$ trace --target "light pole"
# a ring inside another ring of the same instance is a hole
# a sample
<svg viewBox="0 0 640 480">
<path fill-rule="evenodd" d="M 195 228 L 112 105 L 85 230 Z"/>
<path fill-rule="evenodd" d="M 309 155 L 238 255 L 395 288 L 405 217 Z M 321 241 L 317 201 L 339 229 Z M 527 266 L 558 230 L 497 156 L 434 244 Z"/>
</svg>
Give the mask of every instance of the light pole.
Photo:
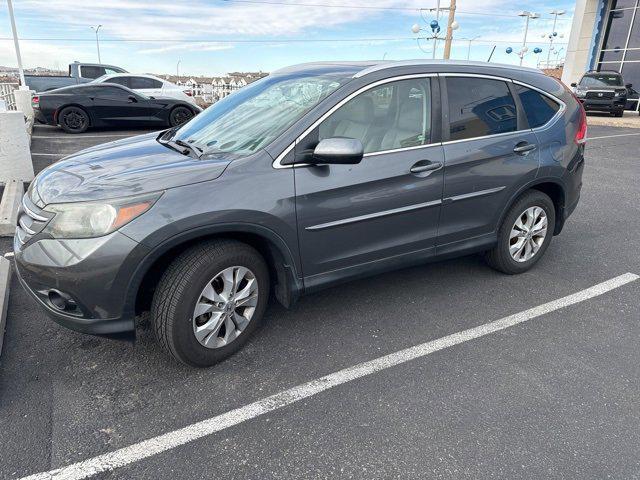
<svg viewBox="0 0 640 480">
<path fill-rule="evenodd" d="M 521 11 L 517 16 L 525 17 L 525 26 L 522 46 L 521 51 L 523 53 L 520 57 L 520 66 L 522 66 L 524 54 L 528 50 L 526 46 L 527 37 L 528 31 L 529 19 L 536 19 L 540 17 L 540 15 L 534 12 L 525 11 Z"/>
<path fill-rule="evenodd" d="M 566 13 L 565 10 L 559 10 L 555 9 L 550 12 L 554 17 L 552 31 L 549 35 L 550 43 L 547 58 L 547 68 L 549 68 L 550 57 L 553 44 L 553 39 L 557 36 L 556 27 L 557 17 Z"/>
<path fill-rule="evenodd" d="M 469 60 L 470 58 L 470 53 L 472 41 L 476 40 L 476 39 L 480 38 L 480 35 L 479 35 L 472 38 L 468 39 L 468 48 L 467 55 L 466 59 Z"/>
<path fill-rule="evenodd" d="M 92 28 L 95 32 L 96 39 L 96 43 L 98 58 L 98 63 L 101 64 L 101 58 L 100 53 L 99 40 L 98 33 L 100 29 L 103 25 L 101 24 L 96 27 L 91 26 L 91 30 Z"/>
<path fill-rule="evenodd" d="M 179 79 L 179 68 L 181 61 L 182 60 L 178 60 L 176 67 L 176 75 L 178 81 Z"/>
<path fill-rule="evenodd" d="M 19 44 L 12 3 L 12 0 L 7 0 L 8 4 L 8 8 L 13 37 L 14 43 L 17 59 L 18 66 L 21 85 L 24 86 L 26 85 Z"/>
</svg>

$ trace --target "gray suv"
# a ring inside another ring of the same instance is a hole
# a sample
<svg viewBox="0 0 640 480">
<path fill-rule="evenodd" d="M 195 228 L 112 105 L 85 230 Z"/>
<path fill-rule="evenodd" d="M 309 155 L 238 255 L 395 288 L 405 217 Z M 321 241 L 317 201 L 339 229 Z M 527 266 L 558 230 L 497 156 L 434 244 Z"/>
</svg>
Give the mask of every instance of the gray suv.
<svg viewBox="0 0 640 480">
<path fill-rule="evenodd" d="M 584 108 L 564 85 L 537 70 L 470 62 L 405 61 L 303 64 L 280 70 L 220 101 L 181 127 L 101 145 L 72 155 L 41 172 L 24 197 L 14 244 L 17 272 L 23 286 L 58 323 L 78 331 L 102 335 L 134 331 L 134 317 L 148 310 L 158 343 L 177 360 L 193 366 L 209 366 L 237 351 L 259 325 L 271 296 L 287 307 L 300 296 L 336 283 L 422 262 L 481 251 L 491 267 L 511 275 L 524 272 L 538 262 L 577 204 L 580 195 L 586 127 Z"/>
</svg>

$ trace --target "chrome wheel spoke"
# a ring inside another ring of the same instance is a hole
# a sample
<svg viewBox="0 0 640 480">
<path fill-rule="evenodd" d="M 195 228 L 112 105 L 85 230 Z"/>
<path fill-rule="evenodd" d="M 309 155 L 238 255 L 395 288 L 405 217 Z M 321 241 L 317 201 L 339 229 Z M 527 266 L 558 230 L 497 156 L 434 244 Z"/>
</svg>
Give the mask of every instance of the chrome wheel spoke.
<svg viewBox="0 0 640 480">
<path fill-rule="evenodd" d="M 518 262 L 524 262 L 529 260 L 536 255 L 544 243 L 548 229 L 548 219 L 545 211 L 542 207 L 536 206 L 528 208 L 519 215 L 515 221 L 510 232 L 509 241 L 509 252 L 512 258 Z"/>
<path fill-rule="evenodd" d="M 205 285 L 194 307 L 192 320 L 194 335 L 200 344 L 208 348 L 220 348 L 234 341 L 248 326 L 254 314 L 259 298 L 259 290 L 257 280 L 252 271 L 243 266 L 232 266 L 221 271 Z"/>
</svg>

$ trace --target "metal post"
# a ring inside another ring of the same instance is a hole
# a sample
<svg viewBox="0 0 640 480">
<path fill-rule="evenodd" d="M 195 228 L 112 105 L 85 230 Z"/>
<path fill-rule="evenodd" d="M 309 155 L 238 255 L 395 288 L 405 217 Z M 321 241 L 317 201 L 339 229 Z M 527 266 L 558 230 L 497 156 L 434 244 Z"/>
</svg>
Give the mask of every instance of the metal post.
<svg viewBox="0 0 640 480">
<path fill-rule="evenodd" d="M 523 42 L 521 49 L 520 57 L 520 61 L 519 65 L 522 66 L 523 62 L 524 53 L 524 49 L 526 46 L 526 42 L 528 31 L 528 26 L 530 18 L 530 14 L 526 15 L 525 26 Z"/>
<path fill-rule="evenodd" d="M 101 24 L 96 27 L 90 27 L 95 31 L 96 39 L 96 43 L 98 58 L 98 63 L 101 63 L 101 58 L 100 51 L 98 34 L 99 30 L 102 26 Z"/>
<path fill-rule="evenodd" d="M 177 79 L 179 80 L 179 68 L 181 61 L 182 60 L 178 60 L 176 67 L 176 77 L 178 77 Z"/>
<path fill-rule="evenodd" d="M 7 0 L 10 20 L 13 36 L 18 66 L 21 85 L 26 86 L 22 61 L 19 45 L 18 36 L 15 21 L 14 13 L 12 4 L 12 0 Z"/>
<path fill-rule="evenodd" d="M 438 35 L 437 31 L 433 32 L 434 38 L 433 50 L 432 57 L 434 59 L 436 58 L 437 40 L 437 35 Z M 440 5 L 440 0 L 437 1 L 436 14 L 436 21 L 438 21 L 439 23 Z"/>
</svg>

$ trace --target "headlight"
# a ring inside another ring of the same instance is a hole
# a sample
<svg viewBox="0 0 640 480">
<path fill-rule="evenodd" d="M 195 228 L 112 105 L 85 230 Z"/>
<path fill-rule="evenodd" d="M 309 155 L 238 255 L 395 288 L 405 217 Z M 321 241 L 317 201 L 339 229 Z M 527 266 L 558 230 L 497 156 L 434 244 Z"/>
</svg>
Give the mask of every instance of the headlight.
<svg viewBox="0 0 640 480">
<path fill-rule="evenodd" d="M 47 233 L 56 238 L 91 238 L 106 235 L 118 229 L 149 210 L 161 195 L 161 193 L 154 194 L 94 202 L 61 203 L 48 205 L 44 210 L 55 214 L 42 233 Z"/>
<path fill-rule="evenodd" d="M 581 89 L 576 89 L 575 92 L 576 96 L 580 97 L 584 97 L 586 93 L 586 91 Z"/>
</svg>

